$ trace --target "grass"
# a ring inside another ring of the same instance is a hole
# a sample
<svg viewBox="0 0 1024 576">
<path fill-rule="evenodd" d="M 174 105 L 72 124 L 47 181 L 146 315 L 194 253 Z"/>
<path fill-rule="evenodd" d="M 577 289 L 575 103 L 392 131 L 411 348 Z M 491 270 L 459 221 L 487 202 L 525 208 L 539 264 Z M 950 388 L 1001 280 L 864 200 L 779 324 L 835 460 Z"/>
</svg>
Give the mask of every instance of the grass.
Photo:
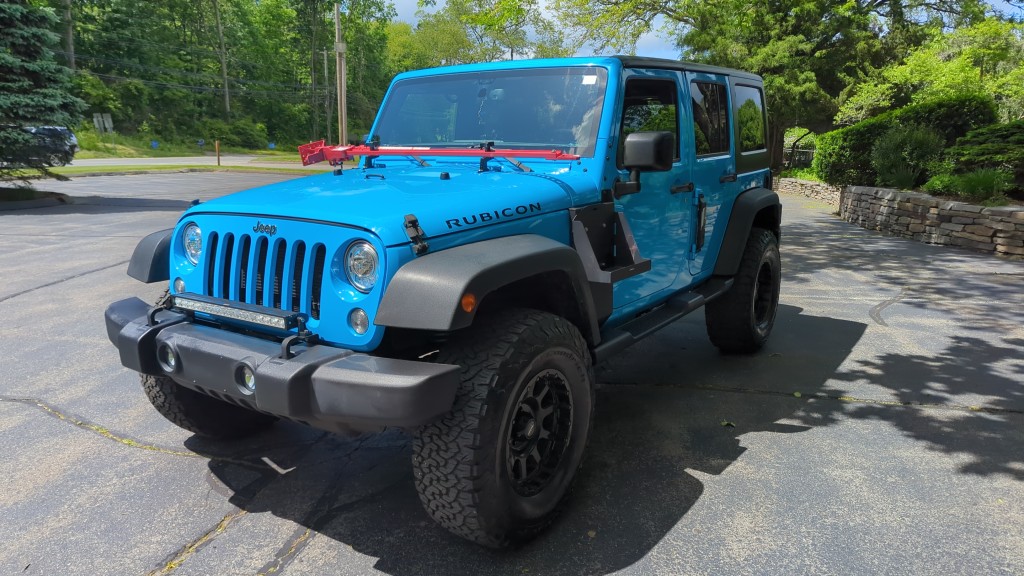
<svg viewBox="0 0 1024 576">
<path fill-rule="evenodd" d="M 75 157 L 81 159 L 112 158 L 180 157 L 185 156 L 202 156 L 214 154 L 214 142 L 210 141 L 203 147 L 199 147 L 194 141 L 190 143 L 167 141 L 156 138 L 159 146 L 154 150 L 149 143 L 153 138 L 142 135 L 105 134 L 101 136 L 90 130 L 78 131 L 80 149 Z M 297 148 L 293 146 L 283 146 L 278 150 L 261 149 L 254 150 L 237 147 L 221 146 L 221 154 L 245 154 L 298 160 Z"/>
<path fill-rule="evenodd" d="M 819 182 L 823 182 L 817 175 L 812 168 L 808 167 L 806 168 L 790 168 L 785 170 L 781 173 L 781 177 L 786 178 L 791 178 Z"/>
</svg>

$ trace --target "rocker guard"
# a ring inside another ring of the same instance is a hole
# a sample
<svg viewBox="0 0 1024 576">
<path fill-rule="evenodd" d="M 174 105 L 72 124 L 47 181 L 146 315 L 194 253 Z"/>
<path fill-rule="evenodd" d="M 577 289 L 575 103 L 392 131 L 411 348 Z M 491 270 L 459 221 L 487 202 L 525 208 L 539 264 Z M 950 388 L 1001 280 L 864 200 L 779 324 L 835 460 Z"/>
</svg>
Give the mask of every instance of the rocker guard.
<svg viewBox="0 0 1024 576">
<path fill-rule="evenodd" d="M 295 356 L 288 359 L 280 358 L 281 343 L 194 323 L 187 315 L 171 310 L 157 310 L 151 326 L 148 317 L 151 308 L 136 297 L 112 303 L 105 311 L 107 337 L 118 348 L 122 365 L 141 373 L 172 378 L 177 384 L 233 404 L 301 422 L 317 428 L 333 431 L 372 430 L 387 426 L 412 427 L 425 424 L 448 412 L 452 407 L 459 381 L 459 366 L 379 357 L 324 345 L 295 346 Z M 238 383 L 242 365 L 248 366 L 255 374 L 256 388 L 252 393 Z M 177 360 L 173 369 L 158 360 L 158 352 L 166 348 L 174 352 Z"/>
</svg>

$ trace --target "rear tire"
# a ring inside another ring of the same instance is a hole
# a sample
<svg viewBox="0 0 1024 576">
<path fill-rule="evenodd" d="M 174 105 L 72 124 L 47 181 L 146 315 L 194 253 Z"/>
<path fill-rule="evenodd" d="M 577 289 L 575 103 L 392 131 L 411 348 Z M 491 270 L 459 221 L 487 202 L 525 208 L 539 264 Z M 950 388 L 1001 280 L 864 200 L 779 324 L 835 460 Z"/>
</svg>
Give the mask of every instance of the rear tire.
<svg viewBox="0 0 1024 576">
<path fill-rule="evenodd" d="M 581 463 L 592 423 L 594 378 L 588 346 L 576 328 L 565 319 L 543 312 L 522 309 L 505 311 L 460 334 L 441 353 L 437 361 L 462 365 L 460 389 L 452 411 L 440 420 L 422 428 L 414 443 L 413 461 L 417 491 L 428 514 L 451 533 L 489 547 L 498 548 L 524 541 L 545 528 L 554 519 Z"/>
<path fill-rule="evenodd" d="M 781 263 L 777 238 L 771 231 L 756 227 L 751 230 L 740 265 L 732 286 L 727 293 L 707 304 L 705 314 L 707 331 L 711 342 L 723 352 L 732 353 L 747 353 L 759 350 L 766 342 L 772 329 L 777 311 L 781 280 Z"/>
<path fill-rule="evenodd" d="M 276 421 L 276 417 L 242 408 L 181 386 L 168 377 L 141 374 L 141 383 L 144 392 L 158 412 L 175 425 L 201 436 L 213 439 L 233 439 L 252 435 L 269 427 Z M 156 306 L 163 306 L 169 297 L 167 291 L 156 302 Z"/>
</svg>

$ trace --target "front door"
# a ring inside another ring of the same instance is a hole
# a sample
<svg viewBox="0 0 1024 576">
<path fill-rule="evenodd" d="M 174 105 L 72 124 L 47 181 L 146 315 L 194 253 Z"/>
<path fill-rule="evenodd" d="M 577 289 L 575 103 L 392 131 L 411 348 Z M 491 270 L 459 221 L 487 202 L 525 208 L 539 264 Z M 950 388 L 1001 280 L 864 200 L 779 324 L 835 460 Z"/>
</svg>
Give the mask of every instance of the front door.
<svg viewBox="0 0 1024 576">
<path fill-rule="evenodd" d="M 620 308 L 635 302 L 655 300 L 658 293 L 673 284 L 681 272 L 686 273 L 687 251 L 692 233 L 692 193 L 689 161 L 681 156 L 680 129 L 683 110 L 680 85 L 682 73 L 664 70 L 628 71 L 625 82 L 617 161 L 620 179 L 627 180 L 630 174 L 622 166 L 623 142 L 628 134 L 640 131 L 670 131 L 675 135 L 676 149 L 672 169 L 664 172 L 642 172 L 640 178 L 641 192 L 620 198 L 618 202 L 629 223 L 641 255 L 652 262 L 651 271 L 617 282 L 614 288 L 614 308 Z"/>
</svg>

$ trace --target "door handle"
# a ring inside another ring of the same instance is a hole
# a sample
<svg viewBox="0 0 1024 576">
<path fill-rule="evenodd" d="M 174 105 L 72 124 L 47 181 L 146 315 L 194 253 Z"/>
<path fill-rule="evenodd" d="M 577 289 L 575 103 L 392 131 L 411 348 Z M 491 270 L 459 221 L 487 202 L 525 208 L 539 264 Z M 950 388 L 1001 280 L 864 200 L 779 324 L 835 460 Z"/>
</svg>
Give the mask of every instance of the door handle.
<svg viewBox="0 0 1024 576">
<path fill-rule="evenodd" d="M 675 194 L 683 192 L 692 192 L 694 189 L 694 184 L 691 182 L 679 185 L 673 185 L 670 189 L 671 194 Z"/>
<path fill-rule="evenodd" d="M 698 200 L 698 205 L 697 218 L 698 226 L 695 241 L 697 253 L 701 251 L 705 243 L 706 231 L 706 222 L 707 204 L 704 195 L 700 194 Z"/>
<path fill-rule="evenodd" d="M 733 182 L 737 181 L 737 173 L 730 173 L 732 174 L 727 174 L 720 177 L 720 183 Z"/>
</svg>

